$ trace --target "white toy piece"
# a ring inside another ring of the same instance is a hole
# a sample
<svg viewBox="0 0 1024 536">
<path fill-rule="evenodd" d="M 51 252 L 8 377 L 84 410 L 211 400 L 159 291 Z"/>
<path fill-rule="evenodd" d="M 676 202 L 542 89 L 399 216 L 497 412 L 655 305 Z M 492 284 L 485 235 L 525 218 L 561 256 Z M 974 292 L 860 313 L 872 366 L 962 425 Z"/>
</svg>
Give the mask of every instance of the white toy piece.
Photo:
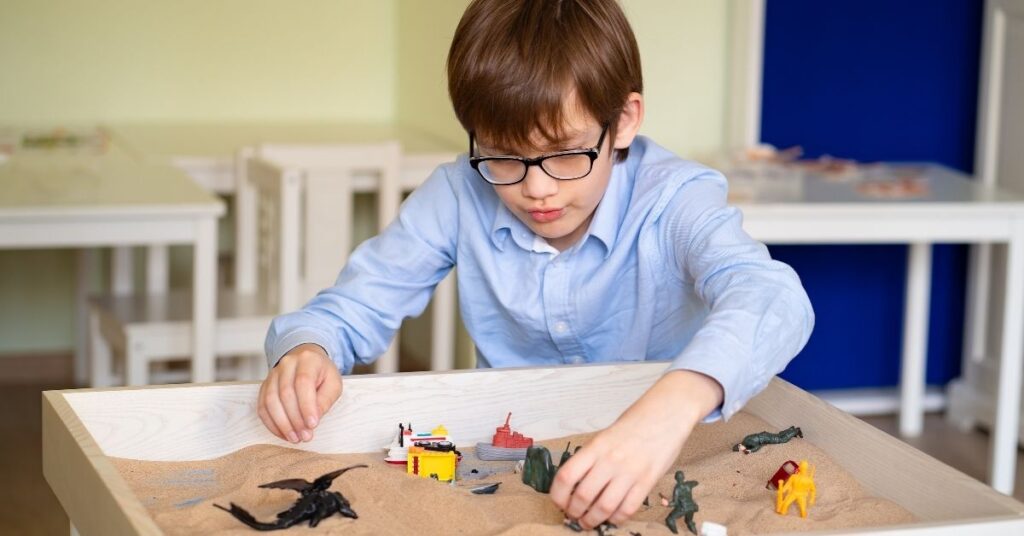
<svg viewBox="0 0 1024 536">
<path fill-rule="evenodd" d="M 700 536 L 727 536 L 727 528 L 724 526 L 716 523 L 704 521 L 701 525 Z"/>
</svg>

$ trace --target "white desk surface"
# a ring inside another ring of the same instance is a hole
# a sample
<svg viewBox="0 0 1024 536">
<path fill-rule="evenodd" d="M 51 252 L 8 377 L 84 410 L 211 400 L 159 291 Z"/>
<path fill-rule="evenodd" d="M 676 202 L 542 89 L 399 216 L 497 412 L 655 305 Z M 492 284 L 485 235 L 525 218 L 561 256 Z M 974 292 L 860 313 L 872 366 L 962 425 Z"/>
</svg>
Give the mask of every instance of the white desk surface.
<svg viewBox="0 0 1024 536">
<path fill-rule="evenodd" d="M 363 143 L 396 140 L 402 144 L 403 153 L 411 155 L 426 154 L 453 154 L 466 149 L 412 128 L 388 123 L 291 122 L 214 123 L 206 124 L 195 122 L 191 123 L 143 124 L 115 124 L 104 127 L 111 135 L 115 143 L 140 156 L 161 158 L 165 161 L 186 158 L 201 158 L 218 159 L 233 156 L 239 148 L 265 143 Z"/>
<path fill-rule="evenodd" d="M 101 214 L 105 216 L 120 214 L 189 214 L 202 213 L 221 215 L 224 210 L 223 204 L 218 198 L 202 189 L 183 172 L 172 167 L 140 163 L 131 159 L 114 156 L 64 156 L 49 154 L 34 156 L 16 155 L 0 165 L 0 217 L 35 218 L 51 218 L 55 216 L 76 217 Z"/>
<path fill-rule="evenodd" d="M 833 179 L 818 173 L 793 172 L 772 177 L 750 178 L 742 172 L 723 169 L 733 189 L 738 191 L 733 203 L 744 208 L 758 210 L 775 208 L 789 210 L 795 205 L 803 205 L 831 210 L 844 206 L 848 208 L 868 207 L 875 208 L 894 207 L 902 209 L 926 206 L 954 209 L 967 205 L 987 204 L 987 208 L 1019 210 L 1024 206 L 1024 196 L 984 185 L 965 174 L 941 165 L 933 164 L 887 164 L 882 170 L 870 171 L 861 176 L 848 179 Z M 927 192 L 922 195 L 902 198 L 883 198 L 864 194 L 857 190 L 858 185 L 899 176 L 901 172 L 907 172 L 917 170 L 927 186 Z"/>
<path fill-rule="evenodd" d="M 981 243 L 1010 238 L 1013 221 L 1024 216 L 1024 196 L 984 185 L 957 171 L 936 164 L 901 164 L 867 174 L 867 179 L 834 180 L 810 173 L 782 173 L 770 178 L 751 178 L 743 173 L 722 169 L 730 181 L 730 202 L 744 211 L 744 228 L 756 239 L 769 243 L 904 243 L 921 241 L 955 243 Z M 898 175 L 900 167 L 917 168 L 927 189 L 919 197 L 883 198 L 860 193 L 858 185 Z"/>
</svg>

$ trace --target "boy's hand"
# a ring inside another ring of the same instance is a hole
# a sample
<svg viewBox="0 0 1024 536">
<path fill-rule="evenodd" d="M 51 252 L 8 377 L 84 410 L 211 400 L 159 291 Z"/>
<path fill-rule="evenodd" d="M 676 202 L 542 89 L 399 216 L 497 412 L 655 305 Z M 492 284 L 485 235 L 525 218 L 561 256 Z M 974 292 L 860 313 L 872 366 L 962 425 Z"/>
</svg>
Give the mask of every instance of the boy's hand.
<svg viewBox="0 0 1024 536">
<path fill-rule="evenodd" d="M 290 442 L 309 441 L 313 438 L 313 430 L 318 424 L 322 415 L 326 413 L 340 396 L 342 389 L 341 374 L 324 349 L 314 344 L 303 344 L 294 348 L 281 358 L 261 385 L 258 397 L 258 413 L 265 426 L 275 435 Z"/>
<path fill-rule="evenodd" d="M 657 481 L 673 464 L 694 426 L 722 402 L 722 387 L 710 377 L 693 371 L 677 370 L 665 375 L 657 382 L 610 426 L 599 433 L 558 470 L 550 490 L 551 499 L 571 519 L 577 519 L 584 529 L 590 529 L 607 520 L 618 525 L 629 519 L 639 508 Z"/>
</svg>

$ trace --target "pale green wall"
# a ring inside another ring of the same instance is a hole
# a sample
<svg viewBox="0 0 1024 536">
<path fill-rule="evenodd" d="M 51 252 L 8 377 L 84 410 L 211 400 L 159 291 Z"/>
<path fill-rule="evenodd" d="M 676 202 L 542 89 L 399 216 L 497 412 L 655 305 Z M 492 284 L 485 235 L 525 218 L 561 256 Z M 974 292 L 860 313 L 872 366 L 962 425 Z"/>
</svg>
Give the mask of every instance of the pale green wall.
<svg viewBox="0 0 1024 536">
<path fill-rule="evenodd" d="M 399 121 L 427 132 L 431 132 L 459 146 L 466 144 L 466 137 L 454 116 L 447 92 L 445 64 L 450 42 L 462 13 L 468 4 L 469 0 L 434 0 L 427 2 L 416 0 L 399 0 L 398 43 L 397 114 Z"/>
<path fill-rule="evenodd" d="M 624 0 L 623 5 L 633 27 L 641 52 L 645 88 L 646 118 L 641 133 L 651 137 L 661 144 L 687 157 L 698 157 L 718 149 L 724 139 L 724 114 L 726 102 L 727 46 L 727 2 L 720 0 Z"/>
<path fill-rule="evenodd" d="M 395 45 L 394 1 L 328 0 L 277 1 L 273 0 L 177 0 L 164 2 L 129 0 L 60 1 L 4 0 L 0 22 L 0 123 L 39 123 L 52 124 L 103 121 L 257 119 L 280 118 L 391 120 L 394 113 Z"/>
</svg>

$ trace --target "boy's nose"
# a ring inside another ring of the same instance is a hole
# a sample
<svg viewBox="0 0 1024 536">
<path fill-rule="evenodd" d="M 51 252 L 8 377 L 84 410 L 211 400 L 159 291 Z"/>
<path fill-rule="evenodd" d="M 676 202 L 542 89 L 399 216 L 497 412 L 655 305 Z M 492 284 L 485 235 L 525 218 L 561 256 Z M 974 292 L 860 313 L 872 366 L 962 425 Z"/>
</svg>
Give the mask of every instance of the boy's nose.
<svg viewBox="0 0 1024 536">
<path fill-rule="evenodd" d="M 532 166 L 528 168 L 526 176 L 522 183 L 522 194 L 526 197 L 536 199 L 543 199 L 555 195 L 558 191 L 558 180 L 551 177 L 538 166 Z"/>
</svg>

